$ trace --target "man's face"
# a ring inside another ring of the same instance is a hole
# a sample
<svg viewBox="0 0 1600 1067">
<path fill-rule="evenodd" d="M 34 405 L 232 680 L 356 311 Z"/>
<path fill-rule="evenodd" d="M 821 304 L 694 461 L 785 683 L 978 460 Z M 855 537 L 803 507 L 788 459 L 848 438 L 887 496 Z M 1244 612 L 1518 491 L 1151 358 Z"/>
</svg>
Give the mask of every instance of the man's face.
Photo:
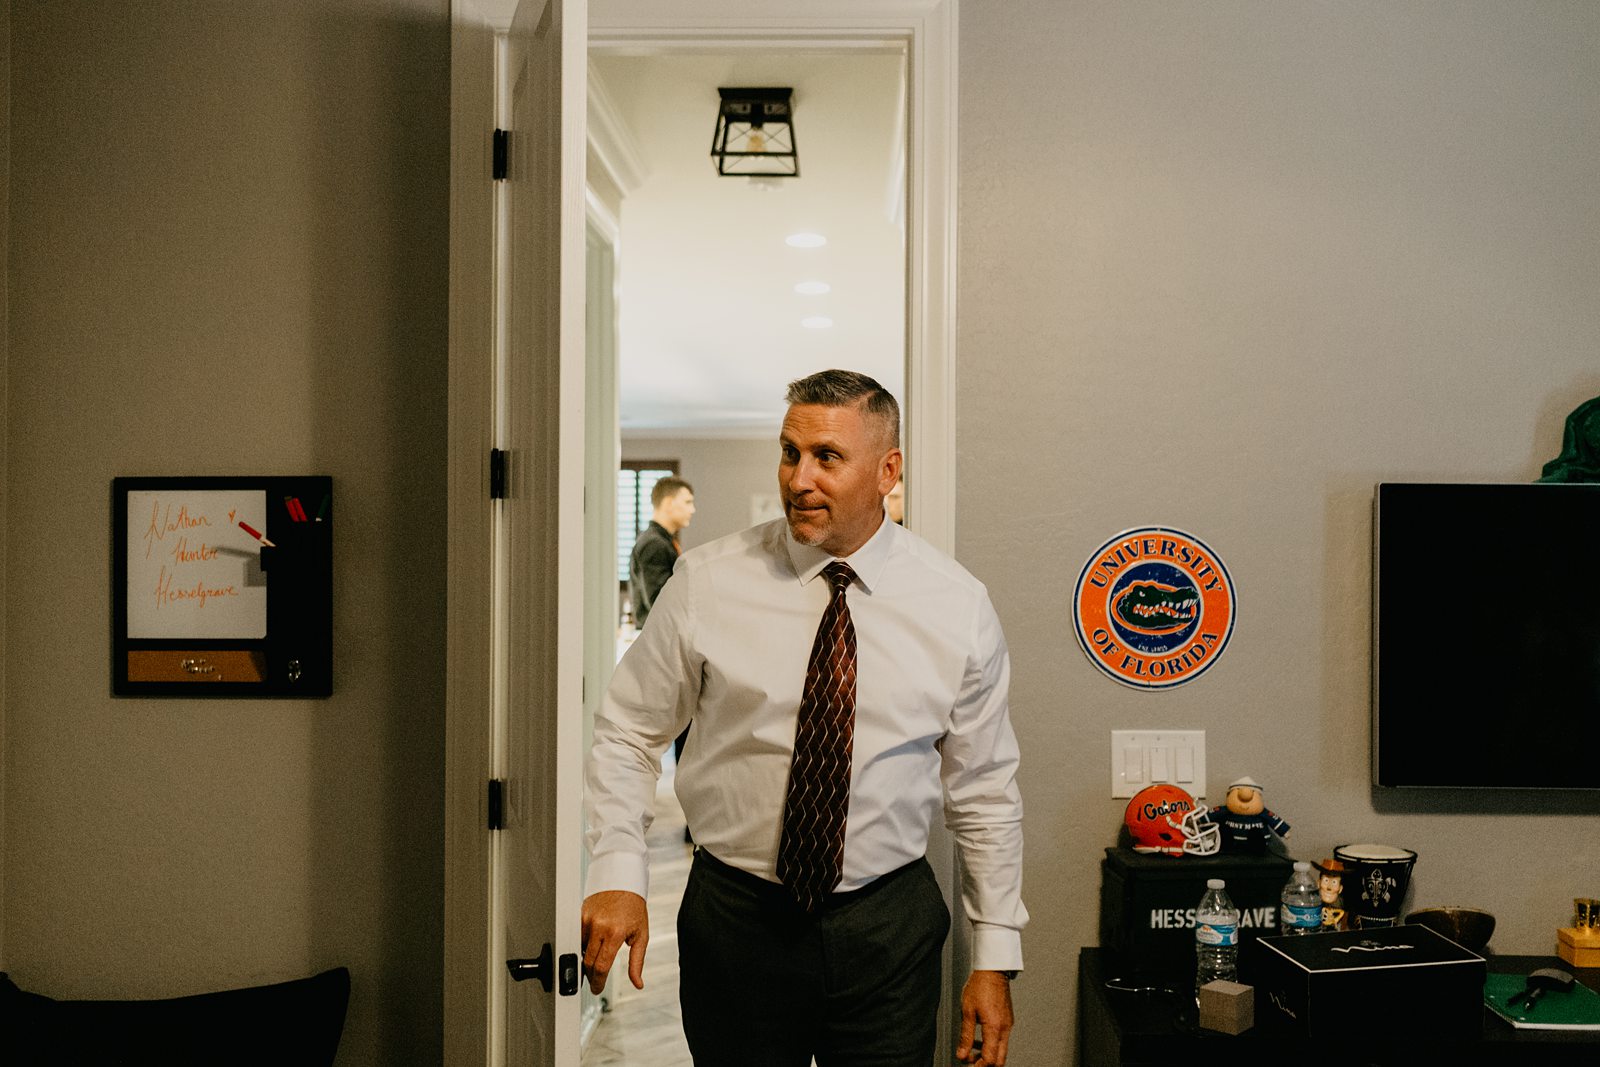
<svg viewBox="0 0 1600 1067">
<path fill-rule="evenodd" d="M 694 497 L 691 491 L 686 488 L 680 488 L 677 492 L 663 501 L 661 506 L 662 518 L 657 520 L 672 533 L 677 533 L 689 525 L 695 511 Z"/>
<path fill-rule="evenodd" d="M 1320 897 L 1324 903 L 1333 904 L 1338 900 L 1342 891 L 1342 878 L 1338 875 L 1330 873 L 1323 873 L 1318 880 Z"/>
<path fill-rule="evenodd" d="M 904 522 L 904 499 L 905 493 L 903 481 L 898 481 L 885 499 L 886 510 L 890 520 L 900 524 Z"/>
<path fill-rule="evenodd" d="M 879 420 L 868 416 L 857 406 L 794 405 L 787 411 L 780 438 L 781 454 L 778 478 L 785 514 L 797 542 L 818 547 L 837 557 L 848 556 L 868 540 L 882 522 L 884 498 L 899 478 L 901 454 L 888 439 Z"/>
</svg>

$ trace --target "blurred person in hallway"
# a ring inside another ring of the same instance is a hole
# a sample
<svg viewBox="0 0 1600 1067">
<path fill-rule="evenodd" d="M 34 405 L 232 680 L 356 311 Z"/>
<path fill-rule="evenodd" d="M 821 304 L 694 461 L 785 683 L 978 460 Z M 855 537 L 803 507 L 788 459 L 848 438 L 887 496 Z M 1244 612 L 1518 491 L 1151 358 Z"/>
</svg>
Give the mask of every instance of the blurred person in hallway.
<svg viewBox="0 0 1600 1067">
<path fill-rule="evenodd" d="M 653 513 L 650 523 L 640 534 L 631 551 L 629 573 L 629 588 L 636 629 L 642 630 L 653 605 L 672 573 L 682 549 L 677 535 L 690 524 L 695 511 L 694 491 L 686 480 L 669 476 L 656 481 L 651 493 Z"/>
</svg>

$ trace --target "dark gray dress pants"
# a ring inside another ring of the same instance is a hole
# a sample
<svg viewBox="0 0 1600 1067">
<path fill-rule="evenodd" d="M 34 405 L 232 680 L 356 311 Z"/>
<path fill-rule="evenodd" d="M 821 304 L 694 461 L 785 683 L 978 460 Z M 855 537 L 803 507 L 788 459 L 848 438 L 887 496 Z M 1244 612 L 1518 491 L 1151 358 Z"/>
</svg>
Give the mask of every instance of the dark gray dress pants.
<svg viewBox="0 0 1600 1067">
<path fill-rule="evenodd" d="M 819 1067 L 928 1067 L 933 1057 L 940 992 L 941 949 L 949 927 L 949 913 L 927 860 L 915 861 L 854 892 L 834 894 L 815 915 L 803 912 L 784 888 L 722 863 L 698 849 L 678 917 L 681 1004 L 684 1028 L 697 1067 L 808 1067 L 814 1055 Z"/>
</svg>

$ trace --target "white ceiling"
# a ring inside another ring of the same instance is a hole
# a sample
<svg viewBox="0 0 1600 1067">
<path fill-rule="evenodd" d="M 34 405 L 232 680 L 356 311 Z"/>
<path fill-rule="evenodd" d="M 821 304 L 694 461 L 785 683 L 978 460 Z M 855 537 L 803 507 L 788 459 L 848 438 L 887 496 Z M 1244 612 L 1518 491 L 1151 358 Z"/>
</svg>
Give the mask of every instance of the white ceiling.
<svg viewBox="0 0 1600 1067">
<path fill-rule="evenodd" d="M 635 142 L 645 177 L 622 202 L 618 297 L 622 428 L 626 436 L 771 436 L 781 423 L 784 387 L 790 380 L 828 367 L 868 372 L 904 400 L 904 293 L 902 63 L 899 55 L 859 52 L 829 55 L 592 55 L 591 71 Z M 794 121 L 801 176 L 756 186 L 749 179 L 717 176 L 709 152 L 721 86 L 785 86 L 794 88 Z M 800 230 L 821 233 L 829 243 L 815 250 L 787 247 L 785 237 Z M 825 296 L 797 295 L 797 282 L 821 280 L 833 287 Z M 817 314 L 834 320 L 829 329 L 807 329 L 800 320 Z"/>
</svg>

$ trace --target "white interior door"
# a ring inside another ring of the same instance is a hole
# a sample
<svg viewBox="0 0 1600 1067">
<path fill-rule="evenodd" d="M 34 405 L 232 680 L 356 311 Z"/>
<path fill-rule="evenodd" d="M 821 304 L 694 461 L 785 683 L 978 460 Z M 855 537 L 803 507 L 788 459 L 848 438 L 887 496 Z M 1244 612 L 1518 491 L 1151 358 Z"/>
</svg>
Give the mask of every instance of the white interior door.
<svg viewBox="0 0 1600 1067">
<path fill-rule="evenodd" d="M 503 527 L 505 611 L 505 828 L 502 848 L 504 949 L 511 981 L 505 984 L 504 1061 L 512 1067 L 574 1067 L 578 1061 L 580 773 L 582 759 L 584 384 L 584 139 L 587 17 L 584 0 L 520 0 L 508 35 L 505 83 L 509 88 L 506 257 L 505 441 L 507 472 Z"/>
</svg>

